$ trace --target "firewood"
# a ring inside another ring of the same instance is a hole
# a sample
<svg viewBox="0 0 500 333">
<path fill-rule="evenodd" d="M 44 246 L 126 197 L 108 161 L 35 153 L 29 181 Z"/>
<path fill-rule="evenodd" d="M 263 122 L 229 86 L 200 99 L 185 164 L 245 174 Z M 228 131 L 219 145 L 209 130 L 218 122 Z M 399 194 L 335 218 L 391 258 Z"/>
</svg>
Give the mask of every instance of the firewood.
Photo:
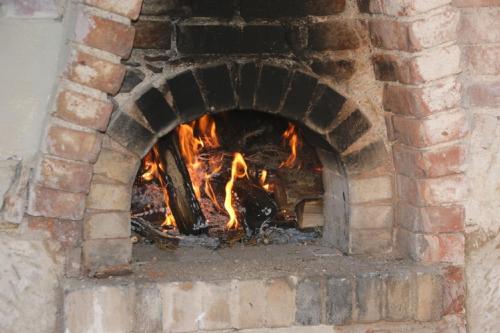
<svg viewBox="0 0 500 333">
<path fill-rule="evenodd" d="M 319 227 L 324 225 L 323 200 L 304 200 L 296 206 L 296 213 L 298 225 L 299 229 L 307 229 L 312 228 Z"/>
<path fill-rule="evenodd" d="M 177 227 L 182 234 L 199 234 L 205 231 L 207 227 L 206 220 L 199 203 L 195 195 L 189 174 L 179 149 L 177 134 L 176 132 L 172 132 L 159 140 L 158 144 L 159 154 L 165 170 L 160 170 L 160 175 L 164 178 L 169 196 L 169 205 L 176 222 Z"/>
<path fill-rule="evenodd" d="M 236 193 L 238 205 L 242 208 L 239 210 L 243 224 L 243 225 L 248 236 L 255 234 L 263 224 L 270 222 L 278 212 L 278 208 L 275 202 L 269 193 L 259 186 L 255 184 L 250 180 L 238 180 L 235 184 L 233 191 Z"/>
</svg>

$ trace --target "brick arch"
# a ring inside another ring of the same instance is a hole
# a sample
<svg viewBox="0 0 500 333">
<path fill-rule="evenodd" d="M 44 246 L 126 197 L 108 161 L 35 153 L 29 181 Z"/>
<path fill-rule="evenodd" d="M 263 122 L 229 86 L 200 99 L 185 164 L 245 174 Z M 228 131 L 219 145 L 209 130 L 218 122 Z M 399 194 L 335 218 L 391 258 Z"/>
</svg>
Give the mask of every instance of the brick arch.
<svg viewBox="0 0 500 333">
<path fill-rule="evenodd" d="M 340 154 L 344 152 L 371 129 L 372 124 L 362 111 L 357 108 L 356 104 L 324 82 L 316 75 L 303 68 L 264 62 L 235 62 L 206 64 L 184 70 L 166 78 L 143 90 L 136 99 L 133 107 L 117 112 L 114 116 L 107 133 L 139 156 L 144 156 L 150 148 L 155 137 L 164 135 L 181 123 L 188 122 L 204 115 L 239 109 L 255 110 L 280 116 L 303 125 L 319 136 L 333 150 Z M 141 138 L 140 143 L 135 139 Z"/>
</svg>

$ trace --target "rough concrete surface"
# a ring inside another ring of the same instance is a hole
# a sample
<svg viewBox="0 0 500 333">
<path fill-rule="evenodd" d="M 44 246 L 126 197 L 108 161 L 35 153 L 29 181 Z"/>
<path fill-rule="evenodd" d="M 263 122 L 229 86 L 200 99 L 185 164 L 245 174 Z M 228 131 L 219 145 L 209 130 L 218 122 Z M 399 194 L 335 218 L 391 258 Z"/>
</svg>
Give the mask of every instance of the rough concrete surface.
<svg viewBox="0 0 500 333">
<path fill-rule="evenodd" d="M 500 297 L 500 225 L 498 216 L 500 211 L 500 156 L 500 118 L 493 114 L 476 114 L 473 118 L 473 125 L 470 150 L 470 162 L 468 170 L 469 192 L 469 198 L 466 208 L 467 249 L 466 254 L 467 294 L 467 310 L 468 328 L 470 333 L 497 332 L 500 326 L 500 308 L 498 304 Z"/>
<path fill-rule="evenodd" d="M 58 289 L 62 270 L 60 261 L 54 254 L 54 250 L 48 242 L 39 240 L 25 240 L 19 239 L 18 235 L 11 235 L 1 232 L 0 240 L 0 333 L 21 333 L 25 332 L 52 333 L 56 331 L 56 320 L 58 297 Z"/>
</svg>

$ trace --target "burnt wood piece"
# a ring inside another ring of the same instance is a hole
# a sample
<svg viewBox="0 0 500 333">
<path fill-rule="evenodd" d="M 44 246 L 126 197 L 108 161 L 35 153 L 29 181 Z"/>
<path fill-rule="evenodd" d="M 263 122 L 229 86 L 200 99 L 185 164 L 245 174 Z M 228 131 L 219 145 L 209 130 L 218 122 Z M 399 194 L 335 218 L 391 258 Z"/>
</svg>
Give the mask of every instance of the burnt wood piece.
<svg viewBox="0 0 500 333">
<path fill-rule="evenodd" d="M 179 239 L 162 232 L 156 228 L 148 221 L 143 218 L 140 217 L 131 219 L 132 230 L 141 236 L 152 242 L 162 249 L 176 249 L 179 245 Z"/>
<path fill-rule="evenodd" d="M 237 210 L 239 210 L 240 219 L 245 229 L 247 236 L 250 236 L 257 233 L 263 224 L 271 222 L 278 212 L 278 208 L 272 197 L 262 188 L 253 183 L 251 180 L 244 180 L 236 180 L 233 190 L 237 197 L 238 206 L 242 208 Z"/>
<path fill-rule="evenodd" d="M 170 201 L 169 205 L 176 222 L 177 227 L 182 234 L 199 234 L 205 232 L 208 226 L 200 205 L 195 195 L 187 168 L 179 150 L 177 134 L 175 131 L 160 139 L 158 142 L 159 153 L 162 163 L 166 167 L 163 172 L 160 167 L 160 173 L 166 183 Z"/>
</svg>

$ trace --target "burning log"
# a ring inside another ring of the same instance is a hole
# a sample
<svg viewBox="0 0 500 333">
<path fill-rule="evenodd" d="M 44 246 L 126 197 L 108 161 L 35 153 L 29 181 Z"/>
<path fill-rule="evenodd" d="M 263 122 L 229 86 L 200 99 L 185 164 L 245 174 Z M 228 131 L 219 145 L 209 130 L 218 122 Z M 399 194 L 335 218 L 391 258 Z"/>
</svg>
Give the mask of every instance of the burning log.
<svg viewBox="0 0 500 333">
<path fill-rule="evenodd" d="M 160 170 L 160 174 L 164 178 L 167 188 L 169 199 L 169 205 L 176 222 L 176 226 L 182 234 L 199 234 L 206 231 L 207 226 L 206 221 L 194 191 L 190 176 L 180 152 L 178 142 L 177 133 L 173 132 L 160 139 L 158 143 L 159 155 L 165 170 Z"/>
</svg>

